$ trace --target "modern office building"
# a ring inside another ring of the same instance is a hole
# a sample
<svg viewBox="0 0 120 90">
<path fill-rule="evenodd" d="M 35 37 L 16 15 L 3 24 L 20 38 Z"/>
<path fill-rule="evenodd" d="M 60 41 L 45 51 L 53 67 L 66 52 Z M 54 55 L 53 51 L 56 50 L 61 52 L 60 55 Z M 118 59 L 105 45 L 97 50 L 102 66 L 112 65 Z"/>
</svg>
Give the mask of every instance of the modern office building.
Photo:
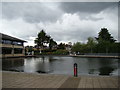
<svg viewBox="0 0 120 90">
<path fill-rule="evenodd" d="M 11 57 L 24 56 L 25 55 L 24 42 L 27 42 L 25 41 L 14 37 L 4 34 L 0 33 L 0 50 L 1 48 L 0 52 L 1 50 L 0 57 Z"/>
</svg>

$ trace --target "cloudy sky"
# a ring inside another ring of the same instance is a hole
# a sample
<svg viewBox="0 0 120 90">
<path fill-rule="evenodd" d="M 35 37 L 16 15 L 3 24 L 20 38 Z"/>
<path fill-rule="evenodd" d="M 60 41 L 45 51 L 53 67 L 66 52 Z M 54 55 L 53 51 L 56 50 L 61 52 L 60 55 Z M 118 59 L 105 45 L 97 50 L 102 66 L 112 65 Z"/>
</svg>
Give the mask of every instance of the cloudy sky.
<svg viewBox="0 0 120 90">
<path fill-rule="evenodd" d="M 24 44 L 27 45 L 34 45 L 34 40 L 37 36 L 38 32 L 39 32 L 43 29 L 44 29 L 46 33 L 52 37 L 57 43 L 64 42 L 64 43 L 71 42 L 73 43 L 78 41 L 83 43 L 86 42 L 88 37 L 97 37 L 99 32 L 101 28 L 108 28 L 109 31 L 115 39 L 118 39 L 118 3 L 116 2 L 2 2 L 0 5 L 1 11 L 0 16 L 2 16 L 2 18 L 0 18 L 0 22 L 2 20 L 1 24 L 0 25 L 0 32 L 13 36 L 14 36 L 27 41 L 28 42 Z"/>
</svg>

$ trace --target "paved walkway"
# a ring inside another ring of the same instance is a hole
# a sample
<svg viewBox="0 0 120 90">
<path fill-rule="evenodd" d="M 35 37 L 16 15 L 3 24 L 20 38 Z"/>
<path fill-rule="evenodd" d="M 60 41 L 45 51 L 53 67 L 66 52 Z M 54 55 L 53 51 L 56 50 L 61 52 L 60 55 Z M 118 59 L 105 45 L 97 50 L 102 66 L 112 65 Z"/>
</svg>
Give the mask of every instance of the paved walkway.
<svg viewBox="0 0 120 90">
<path fill-rule="evenodd" d="M 74 77 L 66 75 L 55 75 L 39 74 L 30 74 L 26 73 L 12 72 L 3 72 L 2 79 L 2 84 L 3 88 L 92 88 L 90 89 L 99 88 L 118 88 L 118 77 L 112 76 L 111 77 L 107 76 L 80 76 L 76 78 L 77 77 Z"/>
</svg>

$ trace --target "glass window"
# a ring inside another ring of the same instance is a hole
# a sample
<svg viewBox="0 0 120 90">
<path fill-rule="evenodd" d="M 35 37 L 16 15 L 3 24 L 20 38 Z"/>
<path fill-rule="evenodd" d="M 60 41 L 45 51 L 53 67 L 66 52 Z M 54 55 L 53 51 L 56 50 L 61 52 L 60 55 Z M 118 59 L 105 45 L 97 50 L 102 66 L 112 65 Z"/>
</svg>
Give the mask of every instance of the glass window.
<svg viewBox="0 0 120 90">
<path fill-rule="evenodd" d="M 23 45 L 23 43 L 22 42 L 18 42 L 18 45 Z"/>
<path fill-rule="evenodd" d="M 2 43 L 2 39 L 0 39 L 0 43 Z"/>
<path fill-rule="evenodd" d="M 2 54 L 11 54 L 12 52 L 12 48 L 10 48 L 2 47 Z"/>
<path fill-rule="evenodd" d="M 18 42 L 14 41 L 13 44 L 14 45 L 18 45 L 22 46 L 24 44 L 22 42 Z"/>
<path fill-rule="evenodd" d="M 17 42 L 15 41 L 12 43 L 15 45 L 17 45 Z"/>
<path fill-rule="evenodd" d="M 8 40 L 2 40 L 2 43 L 5 44 L 12 44 L 12 41 Z"/>
<path fill-rule="evenodd" d="M 23 49 L 19 48 L 14 48 L 14 53 L 17 54 L 22 54 Z"/>
</svg>

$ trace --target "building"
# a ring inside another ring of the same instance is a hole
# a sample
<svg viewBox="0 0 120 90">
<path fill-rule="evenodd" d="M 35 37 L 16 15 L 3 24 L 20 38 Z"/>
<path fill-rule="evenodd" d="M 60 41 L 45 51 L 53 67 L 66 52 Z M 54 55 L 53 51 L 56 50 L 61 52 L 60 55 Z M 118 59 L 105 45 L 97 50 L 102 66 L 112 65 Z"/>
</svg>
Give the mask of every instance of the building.
<svg viewBox="0 0 120 90">
<path fill-rule="evenodd" d="M 70 52 L 72 47 L 72 43 L 71 42 L 67 42 L 69 43 L 65 45 L 65 49 L 69 51 Z"/>
<path fill-rule="evenodd" d="M 14 37 L 4 34 L 0 33 L 0 50 L 1 48 L 0 52 L 1 50 L 0 57 L 11 57 L 24 56 L 25 55 L 24 52 L 25 54 L 24 46 L 24 42 L 27 42 L 25 41 Z"/>
</svg>

